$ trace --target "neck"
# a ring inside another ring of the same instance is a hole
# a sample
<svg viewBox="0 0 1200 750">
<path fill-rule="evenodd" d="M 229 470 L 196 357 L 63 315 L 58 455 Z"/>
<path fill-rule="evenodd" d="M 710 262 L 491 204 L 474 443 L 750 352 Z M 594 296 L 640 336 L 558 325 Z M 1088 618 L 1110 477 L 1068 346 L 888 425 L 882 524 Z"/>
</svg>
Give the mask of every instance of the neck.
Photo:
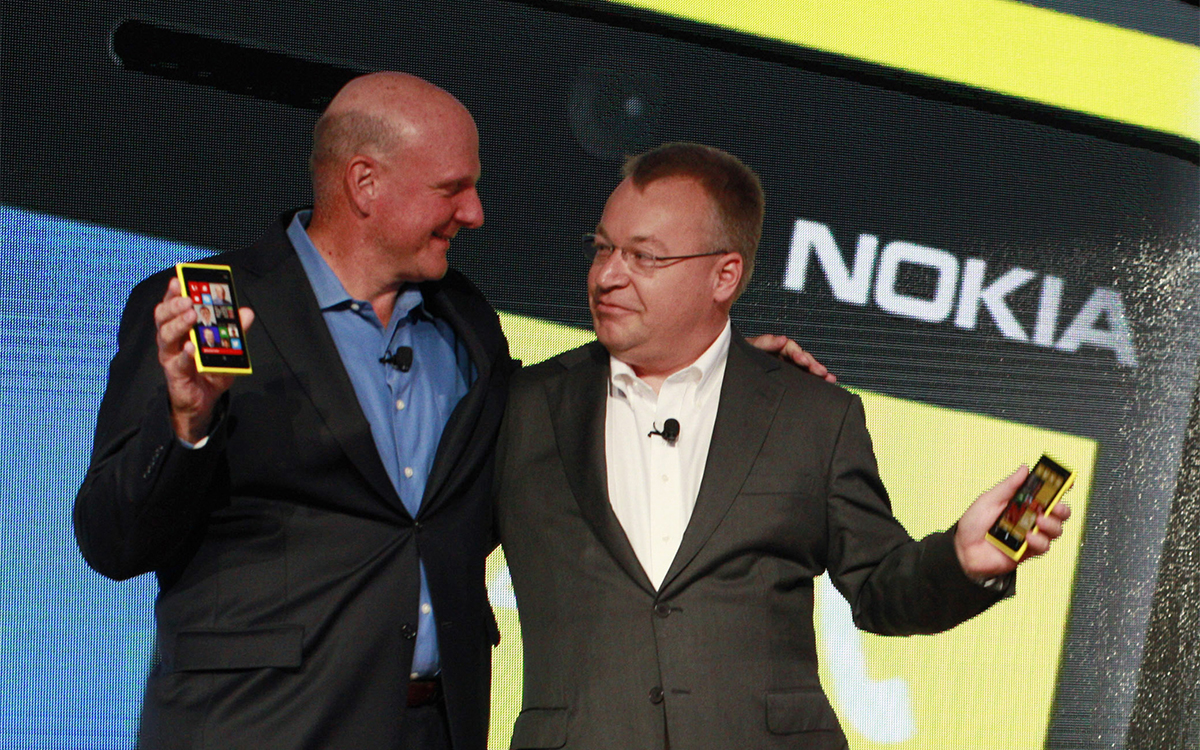
<svg viewBox="0 0 1200 750">
<path fill-rule="evenodd" d="M 653 360 L 632 362 L 619 355 L 616 357 L 630 366 L 636 376 L 649 385 L 657 395 L 664 381 L 672 375 L 693 365 L 716 341 L 724 330 L 727 316 L 721 319 L 720 326 L 703 328 L 704 333 L 693 338 L 690 346 L 683 346 L 673 352 L 674 356 L 660 360 Z"/>
<path fill-rule="evenodd" d="M 397 292 L 404 283 L 390 278 L 381 278 L 376 270 L 387 266 L 374 257 L 373 249 L 353 224 L 328 218 L 314 209 L 312 218 L 306 231 L 311 241 L 345 289 L 352 298 L 369 302 L 384 327 L 388 325 L 394 306 Z"/>
</svg>

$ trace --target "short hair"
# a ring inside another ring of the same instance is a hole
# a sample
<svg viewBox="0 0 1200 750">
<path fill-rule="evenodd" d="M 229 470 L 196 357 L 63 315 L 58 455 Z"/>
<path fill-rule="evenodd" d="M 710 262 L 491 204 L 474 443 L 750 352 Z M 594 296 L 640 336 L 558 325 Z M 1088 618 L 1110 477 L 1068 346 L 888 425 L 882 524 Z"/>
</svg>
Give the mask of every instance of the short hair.
<svg viewBox="0 0 1200 750">
<path fill-rule="evenodd" d="M 622 174 L 641 190 L 651 182 L 670 177 L 683 177 L 696 180 L 713 201 L 721 234 L 715 248 L 738 252 L 742 256 L 744 271 L 737 293 L 739 297 L 748 284 L 753 271 L 756 252 L 761 237 L 765 207 L 765 196 L 758 175 L 735 156 L 717 148 L 698 143 L 670 142 L 641 154 L 626 158 Z"/>
<path fill-rule="evenodd" d="M 390 153 L 400 144 L 401 136 L 397 128 L 383 118 L 358 111 L 348 111 L 322 114 L 314 126 L 312 147 L 309 162 L 313 183 L 314 198 L 320 201 L 320 195 L 330 187 L 327 167 L 343 164 L 352 157 L 365 151 L 373 151 L 379 153 Z"/>
</svg>

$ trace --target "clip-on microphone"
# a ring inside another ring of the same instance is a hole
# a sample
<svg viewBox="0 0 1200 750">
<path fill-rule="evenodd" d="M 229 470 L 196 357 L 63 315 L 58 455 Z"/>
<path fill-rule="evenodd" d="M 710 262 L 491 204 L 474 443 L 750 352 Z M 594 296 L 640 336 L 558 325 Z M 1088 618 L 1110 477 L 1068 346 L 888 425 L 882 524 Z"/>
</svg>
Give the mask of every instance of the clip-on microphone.
<svg viewBox="0 0 1200 750">
<path fill-rule="evenodd" d="M 379 358 L 380 363 L 388 364 L 402 372 L 409 372 L 413 361 L 413 349 L 408 346 L 401 346 L 392 355 Z"/>
<path fill-rule="evenodd" d="M 664 422 L 664 426 L 661 431 L 656 428 L 647 435 L 652 436 L 657 435 L 663 438 L 668 444 L 673 446 L 679 437 L 680 431 L 680 424 L 675 418 L 669 418 Z"/>
</svg>

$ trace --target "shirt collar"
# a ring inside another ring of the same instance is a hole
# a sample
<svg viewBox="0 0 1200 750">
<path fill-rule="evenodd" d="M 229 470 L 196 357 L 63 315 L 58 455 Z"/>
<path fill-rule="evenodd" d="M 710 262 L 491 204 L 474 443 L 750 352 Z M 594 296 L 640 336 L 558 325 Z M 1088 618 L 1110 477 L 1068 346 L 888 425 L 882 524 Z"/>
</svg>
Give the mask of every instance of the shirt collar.
<svg viewBox="0 0 1200 750">
<path fill-rule="evenodd" d="M 311 218 L 311 210 L 304 210 L 296 213 L 287 230 L 288 237 L 294 247 L 314 291 L 319 307 L 322 311 L 349 303 L 353 300 L 306 233 L 306 227 Z"/>
<path fill-rule="evenodd" d="M 731 322 L 727 318 L 725 326 L 714 342 L 690 365 L 668 376 L 663 384 L 683 382 L 690 380 L 697 383 L 695 391 L 696 400 L 702 399 L 716 380 L 715 375 L 723 370 L 727 358 L 732 335 L 731 330 Z M 610 354 L 610 389 L 618 390 L 638 384 L 653 393 L 653 389 L 636 375 L 630 366 Z"/>
<path fill-rule="evenodd" d="M 311 210 L 301 210 L 296 213 L 287 230 L 287 235 L 294 247 L 314 291 L 319 307 L 322 311 L 349 306 L 355 301 L 348 293 L 341 282 L 311 240 L 306 230 L 312 214 Z M 416 285 L 405 285 L 398 293 L 392 317 L 404 318 L 411 315 L 429 317 L 424 307 L 422 293 Z"/>
</svg>

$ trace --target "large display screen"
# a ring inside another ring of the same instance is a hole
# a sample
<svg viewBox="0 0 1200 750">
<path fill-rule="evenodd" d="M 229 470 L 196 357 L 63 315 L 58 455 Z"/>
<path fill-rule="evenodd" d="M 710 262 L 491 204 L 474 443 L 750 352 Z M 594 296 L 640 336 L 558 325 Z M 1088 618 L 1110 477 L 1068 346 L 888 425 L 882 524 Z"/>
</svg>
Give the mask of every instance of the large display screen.
<svg viewBox="0 0 1200 750">
<path fill-rule="evenodd" d="M 833 587 L 818 585 L 817 626 L 823 682 L 854 748 L 1108 748 L 1125 742 L 1200 355 L 1200 321 L 1193 296 L 1200 280 L 1200 173 L 1194 159 L 1038 109 L 998 108 L 841 66 L 836 56 L 755 55 L 617 16 L 498 0 L 300 3 L 96 3 L 80 8 L 52 0 L 15 9 L 3 88 L 5 120 L 0 198 L 0 302 L 9 342 L 0 373 L 8 445 L 0 479 L 0 554 L 5 572 L 0 667 L 0 744 L 6 747 L 131 748 L 153 639 L 152 576 L 116 585 L 85 568 L 70 531 L 70 506 L 83 474 L 125 294 L 152 271 L 248 243 L 281 211 L 308 203 L 307 148 L 320 103 L 353 70 L 401 69 L 451 90 L 473 112 L 482 135 L 484 226 L 456 238 L 451 257 L 499 310 L 515 356 L 533 363 L 591 338 L 578 236 L 593 229 L 625 155 L 670 140 L 698 140 L 734 152 L 761 174 L 768 199 L 767 220 L 753 281 L 732 314 L 742 333 L 781 332 L 801 342 L 864 399 L 882 473 L 898 516 L 914 536 L 950 526 L 975 495 L 1044 452 L 1078 473 L 1067 533 L 1048 556 L 1021 569 L 1017 596 L 945 635 L 894 639 L 859 634 Z M 504 747 L 520 704 L 520 621 L 500 551 L 488 563 L 489 588 L 504 638 L 495 653 L 492 747 Z M 147 39 L 215 40 L 216 47 L 173 45 L 202 56 L 235 47 L 271 60 L 299 60 L 297 77 L 222 73 L 213 83 L 144 63 L 157 53 Z"/>
</svg>

